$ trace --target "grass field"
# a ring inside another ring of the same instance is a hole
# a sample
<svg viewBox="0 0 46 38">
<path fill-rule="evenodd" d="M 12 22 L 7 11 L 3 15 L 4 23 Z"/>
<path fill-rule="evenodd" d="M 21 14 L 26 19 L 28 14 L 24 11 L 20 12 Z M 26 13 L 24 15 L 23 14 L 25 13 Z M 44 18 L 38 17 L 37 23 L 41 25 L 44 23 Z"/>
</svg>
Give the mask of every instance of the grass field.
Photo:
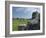
<svg viewBox="0 0 46 38">
<path fill-rule="evenodd" d="M 18 28 L 19 24 L 28 24 L 26 23 L 30 21 L 31 20 L 23 19 L 25 20 L 21 19 L 22 20 L 18 19 L 13 19 L 12 22 L 12 26 L 13 30 L 12 28 L 13 31 L 18 31 Z"/>
</svg>

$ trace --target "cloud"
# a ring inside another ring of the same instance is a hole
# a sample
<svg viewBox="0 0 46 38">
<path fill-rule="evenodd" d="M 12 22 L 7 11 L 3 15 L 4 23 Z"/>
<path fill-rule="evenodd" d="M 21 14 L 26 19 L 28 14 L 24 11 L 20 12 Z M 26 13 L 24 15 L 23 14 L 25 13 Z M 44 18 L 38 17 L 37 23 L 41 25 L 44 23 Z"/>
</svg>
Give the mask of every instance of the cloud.
<svg viewBox="0 0 46 38">
<path fill-rule="evenodd" d="M 14 17 L 25 18 L 32 18 L 32 13 L 36 11 L 36 8 L 39 13 L 40 11 L 40 9 L 39 8 L 29 7 L 18 7 L 13 9 L 15 10 L 13 15 Z"/>
<path fill-rule="evenodd" d="M 34 12 L 38 11 L 36 12 L 40 13 L 40 9 L 39 8 L 35 8 L 31 11 Z"/>
<path fill-rule="evenodd" d="M 20 7 L 19 7 L 15 10 L 17 11 L 21 11 L 25 9 Z"/>
</svg>

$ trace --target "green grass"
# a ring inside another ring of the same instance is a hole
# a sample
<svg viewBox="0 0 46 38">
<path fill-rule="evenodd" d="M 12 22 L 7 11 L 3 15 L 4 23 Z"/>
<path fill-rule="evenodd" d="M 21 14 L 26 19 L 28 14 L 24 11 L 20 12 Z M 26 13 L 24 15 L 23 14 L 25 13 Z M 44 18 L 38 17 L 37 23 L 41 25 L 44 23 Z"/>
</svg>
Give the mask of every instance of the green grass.
<svg viewBox="0 0 46 38">
<path fill-rule="evenodd" d="M 18 28 L 19 24 L 28 24 L 26 23 L 30 20 L 24 19 L 25 20 L 21 19 L 22 20 L 18 19 L 14 19 L 12 22 L 12 26 L 13 30 L 12 28 L 13 31 L 18 31 Z"/>
</svg>

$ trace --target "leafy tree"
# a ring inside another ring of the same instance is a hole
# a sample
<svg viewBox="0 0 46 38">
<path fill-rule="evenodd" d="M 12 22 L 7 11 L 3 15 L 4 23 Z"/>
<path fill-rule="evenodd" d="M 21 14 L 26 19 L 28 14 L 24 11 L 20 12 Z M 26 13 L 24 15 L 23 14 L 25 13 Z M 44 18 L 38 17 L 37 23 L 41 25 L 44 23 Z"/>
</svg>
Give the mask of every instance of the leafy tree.
<svg viewBox="0 0 46 38">
<path fill-rule="evenodd" d="M 38 12 L 36 11 L 37 12 L 33 12 L 32 17 L 33 20 L 36 16 Z"/>
<path fill-rule="evenodd" d="M 20 18 L 15 18 L 18 20 Z"/>
</svg>

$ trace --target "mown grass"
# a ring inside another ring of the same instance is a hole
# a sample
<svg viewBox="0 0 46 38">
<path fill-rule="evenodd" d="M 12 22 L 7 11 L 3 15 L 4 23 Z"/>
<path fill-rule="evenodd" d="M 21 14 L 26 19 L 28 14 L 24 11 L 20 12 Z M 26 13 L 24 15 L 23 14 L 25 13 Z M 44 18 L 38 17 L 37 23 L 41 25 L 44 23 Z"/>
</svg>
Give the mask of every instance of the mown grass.
<svg viewBox="0 0 46 38">
<path fill-rule="evenodd" d="M 26 19 L 22 20 L 24 19 L 19 20 L 21 19 L 13 19 L 12 23 L 12 27 L 13 29 L 11 30 L 16 31 L 18 31 L 18 28 L 19 24 L 28 24 L 26 23 L 30 21 Z"/>
</svg>

